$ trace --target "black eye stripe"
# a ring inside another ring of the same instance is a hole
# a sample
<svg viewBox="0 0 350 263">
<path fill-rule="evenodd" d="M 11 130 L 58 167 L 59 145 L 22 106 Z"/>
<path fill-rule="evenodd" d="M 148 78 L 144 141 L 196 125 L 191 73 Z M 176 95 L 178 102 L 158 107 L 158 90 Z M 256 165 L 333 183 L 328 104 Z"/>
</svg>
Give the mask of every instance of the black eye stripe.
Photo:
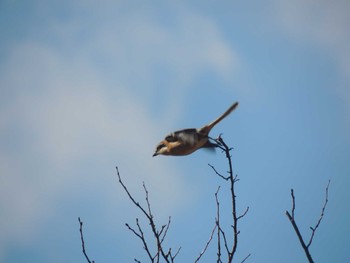
<svg viewBox="0 0 350 263">
<path fill-rule="evenodd" d="M 161 148 L 165 147 L 165 144 L 160 144 L 159 146 L 158 144 L 157 150 L 161 149 Z"/>
</svg>

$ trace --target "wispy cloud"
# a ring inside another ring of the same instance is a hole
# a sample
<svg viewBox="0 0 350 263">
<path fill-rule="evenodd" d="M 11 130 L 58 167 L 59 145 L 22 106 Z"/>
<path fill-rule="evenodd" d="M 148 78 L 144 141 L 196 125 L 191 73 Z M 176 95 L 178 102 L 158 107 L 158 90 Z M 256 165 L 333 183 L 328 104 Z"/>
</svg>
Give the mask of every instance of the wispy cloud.
<svg viewBox="0 0 350 263">
<path fill-rule="evenodd" d="M 48 10 L 47 23 L 40 29 L 49 33 L 49 38 L 28 37 L 12 46 L 5 60 L 1 61 L 0 84 L 4 88 L 0 116 L 1 160 L 0 207 L 3 215 L 0 219 L 1 234 L 0 245 L 4 248 L 8 242 L 26 242 L 38 229 L 41 223 L 57 212 L 56 202 L 71 196 L 69 184 L 78 183 L 86 177 L 102 176 L 80 165 L 84 162 L 96 162 L 97 166 L 105 160 L 120 162 L 132 190 L 145 179 L 156 194 L 154 205 L 166 214 L 169 207 L 176 207 L 191 193 L 182 177 L 174 176 L 180 172 L 165 160 L 156 162 L 151 157 L 154 145 L 162 135 L 157 128 L 157 121 L 152 115 L 151 98 L 156 91 L 153 86 L 159 77 L 157 72 L 158 68 L 169 68 L 171 81 L 165 95 L 181 98 L 186 95 L 182 93 L 200 72 L 208 68 L 224 76 L 233 70 L 237 61 L 235 53 L 228 45 L 213 22 L 206 18 L 181 8 L 172 11 L 173 19 L 164 24 L 152 16 L 152 10 L 135 9 L 102 19 L 104 10 L 96 8 L 103 13 L 91 16 L 77 15 L 78 19 L 58 20 L 52 19 L 55 10 Z M 177 101 L 166 107 L 167 119 L 176 119 L 181 112 Z M 88 24 L 88 19 L 93 19 L 94 26 Z M 78 10 L 69 10 L 79 14 Z"/>
<path fill-rule="evenodd" d="M 97 76 L 88 74 L 84 77 L 76 72 L 74 65 L 67 65 L 56 53 L 34 52 L 41 49 L 25 47 L 36 60 L 26 61 L 21 51 L 16 50 L 19 57 L 13 57 L 14 61 L 18 59 L 25 65 L 32 64 L 34 69 L 15 63 L 18 67 L 8 70 L 16 70 L 16 77 L 12 86 L 19 91 L 2 110 L 2 123 L 1 140 L 3 145 L 1 152 L 2 157 L 1 174 L 1 191 L 2 196 L 1 209 L 5 215 L 1 219 L 2 237 L 0 242 L 4 243 L 8 240 L 28 240 L 28 236 L 35 233 L 40 223 L 55 213 L 55 200 L 59 199 L 63 201 L 70 196 L 68 184 L 78 184 L 84 173 L 86 177 L 101 176 L 80 166 L 89 160 L 99 166 L 102 159 L 114 159 L 130 169 L 123 169 L 128 175 L 128 182 L 134 188 L 142 183 L 142 176 L 149 176 L 152 188 L 165 198 L 169 198 L 169 206 L 176 206 L 181 199 L 176 193 L 180 188 L 186 188 L 180 180 L 159 162 L 156 168 L 150 165 L 152 152 L 156 138 L 155 124 L 144 102 L 130 95 L 127 90 L 119 87 L 116 92 L 106 93 L 104 84 Z M 37 79 L 35 88 L 28 91 L 25 87 L 32 77 Z M 173 186 L 165 190 L 164 181 Z M 42 71 L 52 75 L 41 78 Z M 164 209 L 162 202 L 156 204 Z M 7 84 L 11 84 L 11 80 L 6 79 Z M 116 164 L 112 162 L 110 169 Z M 138 178 L 142 168 L 142 175 Z"/>
<path fill-rule="evenodd" d="M 304 42 L 307 42 L 323 50 L 334 58 L 335 62 L 344 78 L 347 83 L 350 83 L 350 51 L 349 47 L 350 41 L 349 27 L 350 21 L 349 13 L 350 9 L 350 2 L 345 0 L 329 1 L 301 0 L 295 1 L 274 1 L 275 13 L 278 20 L 278 25 L 283 29 L 285 33 L 290 35 L 293 39 Z M 342 93 L 350 100 L 350 89 L 345 90 L 338 90 Z"/>
</svg>

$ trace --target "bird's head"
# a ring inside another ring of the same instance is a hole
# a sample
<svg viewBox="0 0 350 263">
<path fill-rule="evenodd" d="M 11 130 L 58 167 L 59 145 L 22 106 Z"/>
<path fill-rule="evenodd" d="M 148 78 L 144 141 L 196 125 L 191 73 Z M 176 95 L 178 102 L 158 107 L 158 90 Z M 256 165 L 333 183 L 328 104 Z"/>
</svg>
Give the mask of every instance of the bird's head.
<svg viewBox="0 0 350 263">
<path fill-rule="evenodd" d="M 168 149 L 165 143 L 164 142 L 163 140 L 162 142 L 161 142 L 158 144 L 154 153 L 153 156 L 154 157 L 158 155 L 163 155 L 167 153 L 168 151 Z"/>
</svg>

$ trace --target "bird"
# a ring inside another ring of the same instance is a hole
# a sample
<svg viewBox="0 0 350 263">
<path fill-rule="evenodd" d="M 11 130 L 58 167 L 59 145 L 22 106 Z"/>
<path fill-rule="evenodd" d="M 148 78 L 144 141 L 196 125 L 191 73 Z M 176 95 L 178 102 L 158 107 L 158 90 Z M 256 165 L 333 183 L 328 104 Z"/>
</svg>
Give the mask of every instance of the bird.
<svg viewBox="0 0 350 263">
<path fill-rule="evenodd" d="M 216 119 L 210 123 L 206 125 L 201 128 L 189 128 L 176 131 L 171 133 L 164 138 L 156 147 L 153 157 L 158 155 L 175 156 L 181 156 L 188 155 L 194 152 L 199 149 L 203 148 L 208 149 L 215 149 L 218 145 L 210 141 L 209 134 L 212 128 L 226 117 L 238 106 L 238 102 L 235 102 L 220 116 Z"/>
</svg>

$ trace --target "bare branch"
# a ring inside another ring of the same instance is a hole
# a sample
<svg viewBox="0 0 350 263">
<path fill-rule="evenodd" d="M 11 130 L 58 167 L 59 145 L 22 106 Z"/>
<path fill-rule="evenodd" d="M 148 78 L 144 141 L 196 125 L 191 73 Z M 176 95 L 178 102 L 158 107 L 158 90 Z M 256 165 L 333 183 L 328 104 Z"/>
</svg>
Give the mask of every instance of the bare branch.
<svg viewBox="0 0 350 263">
<path fill-rule="evenodd" d="M 135 234 L 142 242 L 144 246 L 144 248 L 147 254 L 151 261 L 152 262 L 154 261 L 154 257 L 152 256 L 147 244 L 144 234 L 140 225 L 139 222 L 138 218 L 136 218 L 136 224 L 138 228 L 139 232 L 139 233 L 131 227 L 130 226 L 130 225 L 126 223 L 127 228 Z"/>
<path fill-rule="evenodd" d="M 135 200 L 130 193 L 122 181 L 120 176 L 118 167 L 116 167 L 118 177 L 119 181 L 119 182 L 122 186 L 129 197 L 130 200 L 143 212 L 148 219 L 149 219 L 149 215 L 148 214 L 139 203 L 135 201 Z"/>
<path fill-rule="evenodd" d="M 217 230 L 218 248 L 217 257 L 217 263 L 221 262 L 221 239 L 220 222 L 220 205 L 218 197 L 218 193 L 220 189 L 220 186 L 219 186 L 215 194 L 216 205 L 217 209 L 217 216 L 216 220 Z"/>
<path fill-rule="evenodd" d="M 173 262 L 179 253 L 182 247 L 179 247 L 177 251 L 174 255 L 174 256 L 171 257 L 172 261 Z"/>
<path fill-rule="evenodd" d="M 230 186 L 231 194 L 232 208 L 232 212 L 233 226 L 232 224 L 233 230 L 233 244 L 231 249 L 228 255 L 228 262 L 232 262 L 233 260 L 234 255 L 236 251 L 238 242 L 238 225 L 237 227 L 238 221 L 236 211 L 236 197 L 234 188 L 234 184 L 237 176 L 234 176 L 232 166 L 232 162 L 230 152 L 233 148 L 229 148 L 225 142 L 223 140 L 221 136 L 216 140 L 225 148 L 226 157 L 229 163 L 229 174 Z"/>
<path fill-rule="evenodd" d="M 227 181 L 227 179 L 228 181 L 230 177 L 229 176 L 227 177 L 224 176 L 218 172 L 215 168 L 215 167 L 210 164 L 208 164 L 214 171 L 218 176 Z"/>
<path fill-rule="evenodd" d="M 315 227 L 310 227 L 310 228 L 312 231 L 312 233 L 309 241 L 307 245 L 308 248 L 311 244 L 313 240 L 315 233 L 321 222 L 323 218 L 326 206 L 327 206 L 328 200 L 328 191 L 330 183 L 330 179 L 326 187 L 325 193 L 326 191 L 325 197 L 325 201 L 321 211 L 321 214 Z"/>
<path fill-rule="evenodd" d="M 222 263 L 221 257 L 222 241 L 223 241 L 225 249 L 222 250 L 227 252 L 228 263 L 232 263 L 237 248 L 239 231 L 238 228 L 238 221 L 246 215 L 249 210 L 249 205 L 241 216 L 237 216 L 236 209 L 236 197 L 234 188 L 234 184 L 238 181 L 237 175 L 233 175 L 232 162 L 230 153 L 233 148 L 229 148 L 220 135 L 216 140 L 218 148 L 220 148 L 226 155 L 228 161 L 229 171 L 227 171 L 228 176 L 224 176 L 217 171 L 214 166 L 208 164 L 218 176 L 228 182 L 230 186 L 231 203 L 232 223 L 233 235 L 232 232 L 226 234 L 220 224 L 220 205 L 218 195 L 220 187 L 216 190 L 215 196 L 217 208 L 217 216 L 215 221 L 215 225 L 212 230 L 209 239 L 195 261 L 198 262 L 206 252 L 213 239 L 215 233 L 217 233 L 218 243 L 217 263 Z M 158 262 L 164 258 L 164 261 L 173 263 L 182 248 L 180 246 L 174 255 L 171 247 L 166 251 L 163 245 L 171 223 L 171 216 L 166 224 L 162 225 L 160 228 L 156 226 L 152 212 L 151 205 L 149 198 L 149 193 L 144 182 L 143 183 L 143 187 L 145 194 L 146 205 L 141 205 L 132 195 L 122 180 L 117 166 L 116 168 L 117 174 L 119 182 L 129 198 L 132 202 L 142 213 L 147 219 L 151 229 L 156 246 L 155 249 L 151 246 L 146 237 L 138 218 L 136 218 L 136 226 L 133 227 L 126 223 L 126 227 L 138 238 L 140 239 L 149 258 L 152 263 Z M 79 218 L 82 247 L 84 255 L 88 263 L 93 263 L 86 254 L 82 228 L 83 223 Z M 313 229 L 313 233 L 309 244 L 311 244 L 314 233 L 318 227 L 323 216 L 324 209 L 323 209 L 320 220 Z M 250 256 L 250 254 L 243 259 L 242 263 L 246 261 Z M 142 262 L 135 258 L 134 262 Z"/>
<path fill-rule="evenodd" d="M 224 180 L 229 181 L 230 185 L 231 204 L 232 220 L 233 237 L 228 239 L 233 240 L 233 242 L 230 249 L 227 240 L 228 240 L 224 231 L 220 225 L 219 202 L 217 196 L 218 190 L 215 195 L 216 196 L 217 210 L 217 223 L 218 229 L 217 227 L 218 245 L 218 255 L 217 262 L 221 262 L 221 236 L 222 236 L 227 254 L 228 260 L 229 263 L 233 261 L 233 258 L 237 249 L 238 241 L 238 236 L 240 232 L 238 229 L 238 221 L 246 215 L 249 210 L 249 206 L 241 216 L 237 216 L 236 207 L 236 198 L 234 185 L 238 180 L 236 175 L 234 175 L 232 167 L 232 161 L 230 152 L 233 148 L 228 147 L 228 146 L 224 141 L 220 134 L 219 137 L 215 140 L 219 148 L 222 149 L 225 154 L 228 161 L 229 170 L 228 173 L 228 177 L 224 176 L 217 171 L 213 166 L 209 164 L 209 165 L 218 176 Z"/>
<path fill-rule="evenodd" d="M 295 205 L 295 200 L 294 191 L 295 190 L 291 189 L 292 204 L 292 217 L 294 220 Z"/>
<path fill-rule="evenodd" d="M 326 206 L 327 206 L 328 200 L 328 191 L 330 183 L 330 180 L 329 180 L 326 188 L 326 192 L 325 201 L 321 211 L 321 214 L 315 226 L 316 227 L 309 227 L 312 231 L 312 233 L 309 241 L 307 245 L 306 245 L 304 240 L 295 221 L 295 216 L 294 218 L 295 212 L 295 198 L 293 189 L 291 189 L 292 205 L 292 214 L 291 214 L 287 211 L 286 210 L 286 214 L 292 225 L 296 233 L 300 243 L 307 257 L 309 262 L 312 263 L 314 262 L 311 255 L 309 251 L 309 248 L 312 243 L 315 233 L 319 226 L 323 218 Z"/>
<path fill-rule="evenodd" d="M 204 248 L 200 253 L 196 260 L 195 259 L 195 263 L 197 263 L 200 259 L 202 256 L 206 251 L 213 238 L 213 236 L 217 227 L 217 225 L 216 223 L 212 231 L 209 239 L 206 244 Z"/>
<path fill-rule="evenodd" d="M 208 164 L 219 177 L 229 182 L 230 188 L 231 204 L 232 224 L 231 226 L 233 230 L 232 236 L 227 235 L 220 224 L 220 205 L 218 197 L 219 188 L 215 194 L 217 209 L 216 223 L 212 230 L 210 237 L 202 251 L 200 253 L 195 262 L 199 261 L 207 250 L 214 236 L 215 231 L 217 233 L 218 243 L 217 261 L 218 263 L 222 262 L 221 257 L 221 242 L 223 241 L 229 263 L 233 262 L 234 255 L 237 249 L 239 231 L 238 228 L 238 221 L 244 217 L 249 212 L 249 208 L 248 206 L 242 215 L 237 216 L 236 207 L 236 198 L 234 184 L 238 181 L 237 176 L 233 174 L 231 155 L 230 153 L 232 148 L 228 147 L 221 137 L 220 135 L 216 140 L 218 146 L 225 153 L 228 163 L 229 170 L 227 172 L 229 176 L 224 176 L 217 171 L 214 166 Z M 162 226 L 158 230 L 154 222 L 148 190 L 143 182 L 143 186 L 145 193 L 145 197 L 147 208 L 145 208 L 138 203 L 133 197 L 123 182 L 119 173 L 118 167 L 116 167 L 119 182 L 123 187 L 129 198 L 138 209 L 140 209 L 147 219 L 156 242 L 156 252 L 153 257 L 151 253 L 145 237 L 138 220 L 136 222 L 138 229 L 133 229 L 127 223 L 126 226 L 139 238 L 140 238 L 148 255 L 152 262 L 159 262 L 160 258 L 162 258 L 167 262 L 173 262 L 175 258 L 178 254 L 181 248 L 181 246 L 173 256 L 171 247 L 166 252 L 163 247 L 163 243 L 168 232 L 171 222 L 171 217 L 169 217 L 168 223 Z M 242 262 L 243 262 L 251 255 L 249 254 Z M 233 243 L 229 245 L 229 241 Z"/>
<path fill-rule="evenodd" d="M 151 208 L 148 196 L 148 191 L 146 187 L 144 181 L 143 183 L 143 187 L 145 192 L 146 198 L 145 196 L 146 200 L 146 201 L 148 209 L 148 214 L 150 217 L 154 217 L 152 215 Z"/>
<path fill-rule="evenodd" d="M 220 228 L 222 227 L 219 227 L 220 232 L 223 237 L 225 247 L 228 255 L 230 254 L 230 252 L 227 241 L 225 232 Z"/>
<path fill-rule="evenodd" d="M 122 186 L 127 194 L 129 198 L 134 204 L 134 205 L 140 209 L 147 219 L 156 242 L 156 251 L 153 257 L 151 251 L 149 248 L 146 238 L 140 225 L 138 219 L 136 219 L 136 224 L 138 228 L 138 232 L 127 224 L 126 225 L 136 236 L 140 238 L 143 244 L 144 248 L 147 253 L 148 257 L 150 258 L 151 262 L 159 262 L 161 256 L 166 262 L 174 262 L 175 257 L 177 256 L 181 248 L 181 246 L 178 250 L 173 257 L 171 247 L 166 253 L 162 245 L 169 229 L 171 221 L 171 217 L 169 217 L 168 223 L 164 225 L 158 230 L 155 224 L 153 216 L 149 199 L 149 194 L 147 189 L 145 183 L 143 183 L 143 187 L 145 192 L 145 197 L 147 206 L 147 210 L 142 207 L 133 197 L 127 188 L 122 181 L 119 172 L 118 167 L 116 167 L 119 182 Z"/>
<path fill-rule="evenodd" d="M 171 223 L 171 218 L 169 215 L 168 223 L 162 227 L 162 229 L 159 234 L 161 237 L 164 227 L 165 229 L 165 231 L 160 243 L 162 244 L 165 238 Z"/>
<path fill-rule="evenodd" d="M 242 261 L 241 263 L 243 263 L 251 256 L 250 252 Z"/>
<path fill-rule="evenodd" d="M 248 212 L 249 210 L 249 205 L 241 216 L 237 217 L 237 220 L 239 220 L 245 216 Z"/>
<path fill-rule="evenodd" d="M 83 236 L 83 223 L 80 218 L 79 216 L 78 220 L 80 225 L 80 234 L 82 246 L 82 250 L 85 257 L 88 263 L 94 263 L 94 261 L 90 261 L 90 260 L 86 252 L 85 248 L 85 244 Z"/>
<path fill-rule="evenodd" d="M 295 207 L 295 201 L 294 190 L 292 189 L 291 188 L 292 206 L 292 215 L 287 211 L 286 210 L 286 214 L 290 221 L 296 233 L 300 243 L 307 257 L 309 262 L 312 263 L 314 262 L 309 251 L 307 246 L 306 246 L 302 236 L 297 225 L 295 221 L 294 215 Z"/>
<path fill-rule="evenodd" d="M 142 239 L 142 235 L 136 232 L 136 230 L 134 230 L 128 223 L 124 224 L 126 225 L 126 227 L 138 237 L 141 239 Z"/>
<path fill-rule="evenodd" d="M 305 253 L 310 263 L 312 263 L 314 262 L 312 258 L 310 253 L 309 252 L 308 247 L 306 246 L 301 234 L 296 223 L 294 219 L 287 210 L 286 213 L 286 214 L 290 221 L 295 231 Z"/>
</svg>

